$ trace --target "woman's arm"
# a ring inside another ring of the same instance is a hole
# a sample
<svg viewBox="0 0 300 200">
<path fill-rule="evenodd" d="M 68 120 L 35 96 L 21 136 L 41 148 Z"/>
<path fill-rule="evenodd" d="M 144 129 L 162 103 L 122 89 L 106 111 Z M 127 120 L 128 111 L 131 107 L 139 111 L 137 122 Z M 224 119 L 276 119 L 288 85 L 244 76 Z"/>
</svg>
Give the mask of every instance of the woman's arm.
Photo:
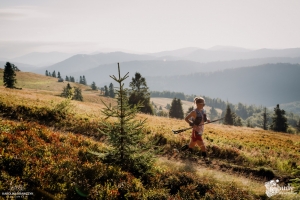
<svg viewBox="0 0 300 200">
<path fill-rule="evenodd" d="M 195 118 L 195 114 L 196 116 L 195 111 L 191 111 L 185 118 L 185 121 L 190 124 L 192 122 L 189 120 L 191 117 Z"/>
</svg>

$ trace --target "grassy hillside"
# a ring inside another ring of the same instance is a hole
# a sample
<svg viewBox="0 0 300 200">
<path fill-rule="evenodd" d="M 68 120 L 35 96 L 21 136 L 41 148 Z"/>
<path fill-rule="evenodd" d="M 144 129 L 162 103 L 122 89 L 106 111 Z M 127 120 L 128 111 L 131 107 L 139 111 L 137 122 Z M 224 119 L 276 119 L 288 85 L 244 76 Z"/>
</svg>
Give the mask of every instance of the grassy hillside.
<svg viewBox="0 0 300 200">
<path fill-rule="evenodd" d="M 186 121 L 139 114 L 136 119 L 148 119 L 144 131 L 146 135 L 142 143 L 152 144 L 152 149 L 156 156 L 157 160 L 151 172 L 140 178 L 114 167 L 106 165 L 88 153 L 88 149 L 99 152 L 109 148 L 104 136 L 99 131 L 102 127 L 100 123 L 104 117 L 101 113 L 102 106 L 101 100 L 107 103 L 115 104 L 113 99 L 99 96 L 97 92 L 92 92 L 86 86 L 82 86 L 85 102 L 69 101 L 58 96 L 62 88 L 55 79 L 30 73 L 18 72 L 18 78 L 23 81 L 22 90 L 7 89 L 0 85 L 0 171 L 0 191 L 9 191 L 11 183 L 26 187 L 26 191 L 34 191 L 35 195 L 45 196 L 49 198 L 68 199 L 82 198 L 88 194 L 90 199 L 98 198 L 115 199 L 123 194 L 119 184 L 126 185 L 126 196 L 135 199 L 244 199 L 265 199 L 264 181 L 278 178 L 283 183 L 300 176 L 300 136 L 248 128 L 235 127 L 215 124 L 205 125 L 204 141 L 207 145 L 209 156 L 213 159 L 211 165 L 207 166 L 198 155 L 200 148 L 195 149 L 195 154 L 174 154 L 174 149 L 178 149 L 189 141 L 190 135 L 188 131 L 177 135 L 173 134 L 171 130 L 186 128 Z M 41 86 L 42 90 L 35 87 L 32 80 L 36 80 Z"/>
</svg>

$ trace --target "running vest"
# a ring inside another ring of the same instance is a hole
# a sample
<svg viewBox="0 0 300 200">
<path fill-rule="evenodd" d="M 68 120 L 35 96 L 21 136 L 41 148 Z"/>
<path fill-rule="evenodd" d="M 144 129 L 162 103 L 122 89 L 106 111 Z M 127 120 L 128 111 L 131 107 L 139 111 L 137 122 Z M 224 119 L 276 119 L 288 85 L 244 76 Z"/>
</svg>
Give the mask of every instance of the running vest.
<svg viewBox="0 0 300 200">
<path fill-rule="evenodd" d="M 196 112 L 196 117 L 199 118 L 197 117 L 201 118 L 201 122 L 200 122 L 198 126 L 197 124 L 197 128 L 192 129 L 197 132 L 197 133 L 201 135 L 203 133 L 204 129 L 204 121 L 207 121 L 205 120 L 206 116 L 206 113 L 204 109 L 203 108 L 200 112 L 198 109 L 193 110 Z M 194 121 L 195 121 L 195 119 L 191 119 Z"/>
</svg>

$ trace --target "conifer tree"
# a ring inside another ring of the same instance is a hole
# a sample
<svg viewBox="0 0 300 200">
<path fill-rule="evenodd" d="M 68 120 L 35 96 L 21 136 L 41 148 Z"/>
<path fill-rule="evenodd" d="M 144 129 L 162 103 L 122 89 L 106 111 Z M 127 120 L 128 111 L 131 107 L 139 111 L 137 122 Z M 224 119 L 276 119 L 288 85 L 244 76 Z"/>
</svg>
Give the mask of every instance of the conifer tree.
<svg viewBox="0 0 300 200">
<path fill-rule="evenodd" d="M 108 118 L 116 118 L 119 120 L 116 122 L 110 122 L 105 120 L 101 122 L 104 127 L 101 131 L 107 138 L 112 148 L 110 148 L 106 154 L 92 152 L 102 158 L 104 163 L 107 163 L 119 166 L 124 170 L 131 172 L 134 175 L 140 177 L 152 168 L 153 159 L 151 154 L 142 152 L 146 150 L 141 144 L 141 140 L 146 136 L 143 129 L 146 119 L 142 121 L 138 121 L 134 119 L 136 115 L 139 111 L 140 104 L 132 107 L 128 104 L 127 89 L 125 89 L 123 81 L 128 77 L 128 73 L 123 77 L 120 76 L 120 69 L 118 63 L 118 73 L 119 77 L 109 76 L 118 83 L 119 87 L 116 91 L 117 95 L 117 106 L 111 108 L 111 105 L 107 105 L 103 102 L 106 108 L 101 112 Z"/>
<path fill-rule="evenodd" d="M 218 113 L 216 109 L 212 106 L 212 107 L 210 111 L 210 119 L 213 120 L 217 118 L 218 117 Z"/>
<path fill-rule="evenodd" d="M 82 81 L 83 83 L 81 84 L 87 85 L 87 82 L 85 76 L 83 75 Z"/>
<path fill-rule="evenodd" d="M 80 78 L 79 83 L 82 84 L 83 84 L 83 80 L 81 75 Z"/>
<path fill-rule="evenodd" d="M 93 81 L 91 86 L 92 90 L 97 90 L 97 87 L 95 82 Z"/>
<path fill-rule="evenodd" d="M 48 76 L 48 70 L 46 70 L 45 75 Z"/>
<path fill-rule="evenodd" d="M 263 116 L 263 129 L 266 130 L 267 130 L 267 120 L 268 122 L 267 115 L 267 110 L 265 106 Z"/>
<path fill-rule="evenodd" d="M 180 99 L 174 98 L 171 104 L 171 106 L 169 112 L 169 117 L 174 118 L 183 119 L 184 117 L 183 111 L 182 104 Z"/>
<path fill-rule="evenodd" d="M 48 76 L 52 76 L 50 70 L 48 73 Z"/>
<path fill-rule="evenodd" d="M 61 78 L 60 72 L 58 72 L 57 78 Z"/>
<path fill-rule="evenodd" d="M 231 111 L 231 109 L 229 105 L 227 105 L 227 107 L 224 119 L 224 124 L 227 125 L 233 125 L 234 121 L 233 114 Z"/>
<path fill-rule="evenodd" d="M 171 107 L 170 103 L 169 105 L 168 103 L 165 108 L 169 110 Z"/>
<path fill-rule="evenodd" d="M 17 83 L 15 70 L 14 69 L 14 64 L 12 64 L 9 62 L 8 61 L 4 67 L 3 78 L 4 86 L 7 88 L 15 88 L 15 84 Z"/>
<path fill-rule="evenodd" d="M 299 133 L 300 131 L 300 118 L 297 125 L 296 126 Z"/>
<path fill-rule="evenodd" d="M 66 81 L 70 81 L 69 77 L 67 75 L 65 79 Z"/>
<path fill-rule="evenodd" d="M 194 110 L 194 107 L 192 106 L 190 107 L 189 107 L 187 112 L 186 115 L 187 115 L 192 111 Z"/>
<path fill-rule="evenodd" d="M 237 116 L 234 112 L 234 118 L 233 116 L 234 122 L 234 124 L 232 125 L 237 126 L 243 126 L 242 122 L 241 117 Z"/>
<path fill-rule="evenodd" d="M 250 119 L 248 119 L 247 122 L 247 127 L 252 128 L 253 128 L 252 124 Z"/>
<path fill-rule="evenodd" d="M 74 94 L 74 89 L 70 86 L 69 82 L 66 87 L 63 88 L 63 92 L 61 93 L 61 97 L 63 97 L 67 98 L 72 99 Z"/>
<path fill-rule="evenodd" d="M 72 99 L 75 100 L 79 101 L 83 101 L 82 90 L 78 87 L 74 87 L 74 94 Z"/>
<path fill-rule="evenodd" d="M 109 93 L 108 88 L 105 84 L 104 89 L 104 96 L 109 96 Z"/>
<path fill-rule="evenodd" d="M 287 132 L 288 125 L 287 122 L 287 118 L 285 116 L 285 112 L 284 110 L 280 110 L 279 104 L 277 104 L 277 105 L 274 109 L 274 114 L 272 118 L 271 130 L 279 132 Z"/>
<path fill-rule="evenodd" d="M 144 113 L 150 114 L 153 115 L 153 109 L 150 103 L 150 94 L 148 91 L 147 83 L 145 78 L 141 76 L 141 74 L 137 72 L 133 78 L 129 85 L 131 88 L 129 100 L 129 104 L 133 106 L 138 104 L 138 102 L 142 103 L 143 106 L 140 111 Z"/>
<path fill-rule="evenodd" d="M 105 91 L 103 86 L 102 88 L 101 86 L 100 91 L 100 95 L 104 95 L 104 91 Z"/>
<path fill-rule="evenodd" d="M 113 84 L 111 83 L 110 82 L 109 89 L 109 95 L 112 99 L 113 98 L 115 97 L 115 93 Z"/>
</svg>

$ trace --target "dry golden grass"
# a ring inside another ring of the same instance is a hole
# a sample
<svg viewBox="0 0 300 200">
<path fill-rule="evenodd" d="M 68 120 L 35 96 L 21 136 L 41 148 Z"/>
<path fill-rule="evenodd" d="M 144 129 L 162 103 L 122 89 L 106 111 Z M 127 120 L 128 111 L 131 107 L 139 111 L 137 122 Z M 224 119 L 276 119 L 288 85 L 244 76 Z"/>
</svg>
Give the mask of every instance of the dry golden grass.
<svg viewBox="0 0 300 200">
<path fill-rule="evenodd" d="M 271 162 L 272 168 L 283 168 L 280 170 L 284 172 L 288 161 L 294 161 L 299 167 L 300 163 L 300 136 L 256 129 L 243 127 L 238 127 L 215 124 L 205 125 L 205 131 L 204 135 L 205 143 L 212 146 L 216 145 L 223 148 L 228 148 L 252 160 L 254 165 L 256 165 L 263 161 L 262 166 L 266 165 L 265 161 Z M 4 99 L 8 102 L 26 105 L 51 106 L 51 102 L 62 102 L 64 98 L 59 97 L 60 91 L 59 87 L 53 88 L 48 88 L 44 90 L 38 90 L 30 88 L 25 88 L 18 90 L 7 89 L 0 85 L 0 98 Z M 137 119 L 143 119 L 147 118 L 147 122 L 146 129 L 153 135 L 162 135 L 173 143 L 182 144 L 188 142 L 190 137 L 190 130 L 174 136 L 172 130 L 182 129 L 187 127 L 187 123 L 183 120 L 173 119 L 142 114 L 138 114 Z M 116 105 L 115 99 L 99 96 L 99 92 L 91 90 L 85 86 L 81 86 L 85 88 L 83 91 L 84 102 L 72 101 L 72 105 L 74 105 L 74 113 L 79 116 L 86 117 L 93 121 L 99 120 L 102 116 L 101 111 L 104 107 L 102 101 L 108 104 Z M 48 81 L 48 77 L 33 74 L 29 74 L 31 79 L 35 76 Z M 23 72 L 18 73 L 23 75 Z M 26 75 L 21 76 L 26 78 Z M 56 82 L 54 84 L 61 84 Z"/>
<path fill-rule="evenodd" d="M 300 166 L 300 136 L 275 132 L 254 128 L 238 127 L 216 124 L 206 124 L 203 137 L 206 145 L 211 147 L 216 146 L 222 150 L 227 149 L 247 159 L 243 167 L 267 167 L 272 169 L 279 173 L 286 173 L 291 174 L 291 164 L 293 161 L 296 166 Z M 18 72 L 20 84 L 24 79 L 23 90 L 7 89 L 0 85 L 0 100 L 11 104 L 28 105 L 46 107 L 51 106 L 51 102 L 58 103 L 66 99 L 59 97 L 65 83 L 58 83 L 57 79 L 40 75 L 29 73 Z M 188 127 L 187 123 L 183 120 L 167 118 L 142 114 L 138 114 L 136 119 L 143 119 L 147 118 L 146 129 L 149 134 L 148 140 L 157 135 L 161 135 L 167 139 L 167 144 L 163 147 L 167 151 L 175 147 L 188 142 L 190 138 L 190 130 L 179 134 L 173 134 L 172 129 L 175 130 Z M 116 100 L 109 98 L 100 96 L 98 91 L 91 91 L 89 87 L 77 84 L 74 85 L 82 87 L 84 102 L 75 101 L 71 101 L 74 108 L 73 112 L 79 116 L 86 117 L 92 121 L 100 120 L 103 116 L 100 111 L 104 108 L 102 101 L 108 104 L 116 105 Z M 248 184 L 246 179 L 236 177 L 236 182 Z M 216 177 L 222 179 L 222 173 Z M 2 80 L 1 69 L 0 71 L 0 82 Z M 257 189 L 256 192 L 260 193 L 262 189 Z M 35 84 L 33 80 L 35 80 L 40 83 Z M 32 80 L 27 83 L 26 79 Z M 22 84 L 17 86 L 22 88 Z M 253 187 L 256 187 L 255 182 Z"/>
</svg>

